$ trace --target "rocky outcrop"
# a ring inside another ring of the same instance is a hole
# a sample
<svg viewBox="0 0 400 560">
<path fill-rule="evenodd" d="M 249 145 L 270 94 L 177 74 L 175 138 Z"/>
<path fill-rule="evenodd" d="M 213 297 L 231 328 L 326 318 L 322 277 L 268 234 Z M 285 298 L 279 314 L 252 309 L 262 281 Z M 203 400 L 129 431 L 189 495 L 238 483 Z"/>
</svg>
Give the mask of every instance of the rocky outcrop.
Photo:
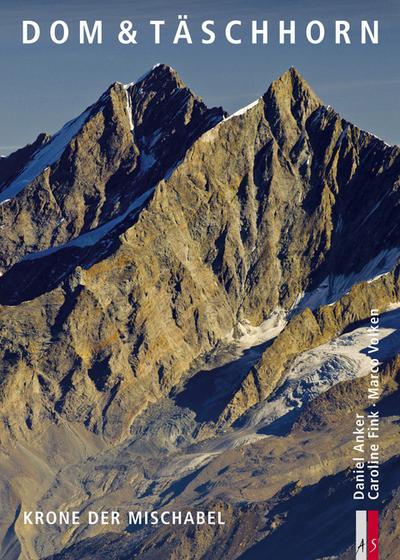
<svg viewBox="0 0 400 560">
<path fill-rule="evenodd" d="M 157 66 L 139 82 L 126 87 L 115 83 L 87 113 L 81 126 L 56 161 L 4 206 L 4 265 L 8 268 L 0 280 L 4 351 L 3 402 L 10 402 L 11 382 L 32 372 L 34 384 L 27 394 L 24 407 L 30 411 L 30 401 L 39 401 L 30 392 L 39 390 L 46 408 L 111 437 L 125 437 L 134 418 L 142 409 L 175 386 L 197 358 L 214 349 L 243 319 L 257 325 L 278 308 L 291 309 L 303 290 L 312 288 L 321 276 L 361 270 L 380 252 L 398 243 L 398 228 L 390 216 L 398 201 L 399 152 L 342 120 L 333 110 L 325 107 L 294 68 L 277 80 L 253 107 L 221 122 L 223 111 L 209 110 L 185 86 L 170 67 Z M 274 390 L 287 359 L 308 346 L 318 344 L 366 313 L 367 302 L 352 295 L 354 310 L 348 310 L 346 300 L 316 317 L 306 310 L 295 319 L 246 378 L 222 417 L 231 421 Z M 55 250 L 58 244 L 83 235 L 89 229 L 94 239 Z M 34 249 L 46 250 L 11 267 L 10 263 Z M 379 219 L 381 225 L 369 244 L 360 243 Z M 29 425 L 41 424 L 40 417 L 29 411 Z M 353 207 L 362 196 L 362 212 Z M 55 220 L 65 219 L 55 234 Z M 134 203 L 149 190 L 141 206 Z M 101 229 L 111 219 L 114 227 Z M 341 258 L 343 251 L 355 258 Z"/>
<path fill-rule="evenodd" d="M 283 74 L 256 103 L 228 118 L 222 109 L 209 109 L 187 88 L 172 69 L 160 64 L 133 85 L 113 84 L 97 102 L 52 138 L 44 137 L 0 165 L 0 210 L 2 243 L 0 293 L 1 368 L 0 381 L 0 443 L 10 456 L 5 461 L 9 473 L 30 450 L 40 468 L 43 486 L 34 491 L 50 500 L 59 490 L 58 474 L 67 464 L 75 501 L 82 506 L 96 481 L 105 493 L 132 476 L 139 498 L 153 498 L 149 470 L 183 442 L 201 446 L 207 439 L 224 433 L 240 416 L 275 392 L 294 357 L 332 339 L 368 317 L 372 306 L 383 310 L 400 301 L 399 264 L 400 231 L 397 218 L 399 202 L 400 150 L 357 128 L 324 105 L 294 68 Z M 288 317 L 288 325 L 268 347 L 265 339 L 248 366 L 232 379 L 223 379 L 224 408 L 217 422 L 199 422 L 189 410 L 176 411 L 165 433 L 173 435 L 160 450 L 153 441 L 139 448 L 140 465 L 127 459 L 136 427 L 155 408 L 178 406 L 171 396 L 186 379 L 220 353 L 222 358 L 241 333 L 253 331 L 276 312 Z M 138 544 L 134 537 L 101 536 L 97 544 L 120 559 L 122 546 L 136 546 L 144 558 L 180 550 L 183 557 L 232 554 L 239 537 L 245 543 L 243 553 L 259 540 L 259 509 L 250 507 L 235 517 L 229 505 L 225 508 L 229 522 L 225 533 L 179 533 L 175 540 L 166 531 Z M 16 474 L 6 495 L 14 544 L 21 528 L 15 513 L 24 497 L 37 500 L 25 485 L 35 476 L 30 471 Z M 295 440 L 301 430 L 336 414 L 335 391 L 347 391 L 342 385 L 310 406 L 288 437 Z M 92 554 L 93 540 L 87 547 L 81 533 L 43 543 L 47 556 L 70 539 L 83 542 L 64 558 Z M 320 496 L 318 485 L 325 471 L 307 463 L 307 485 L 316 484 L 314 491 L 295 486 L 293 495 Z M 278 460 L 267 481 L 276 491 L 293 482 L 291 470 L 284 474 Z M 242 484 L 234 498 L 255 501 L 255 493 Z M 263 471 L 255 452 L 244 473 Z M 283 527 L 268 545 L 272 555 L 286 533 Z M 344 467 L 336 455 L 327 468 L 332 476 Z M 25 544 L 35 556 L 39 541 L 29 538 Z M 269 531 L 282 525 L 278 510 Z M 296 441 L 287 462 L 300 454 Z M 240 525 L 251 527 L 249 541 L 241 531 Z M 154 487 L 164 496 L 160 480 Z M 222 548 L 212 548 L 218 536 Z M 389 444 L 394 427 L 387 427 Z M 91 479 L 92 462 L 99 461 Z M 214 494 L 216 505 L 225 500 Z M 105 460 L 97 456 L 112 450 Z M 234 453 L 225 460 L 240 460 Z M 46 462 L 55 448 L 57 456 Z M 62 490 L 62 500 L 71 500 Z"/>
<path fill-rule="evenodd" d="M 0 257 L 0 268 L 3 273 L 24 256 L 51 247 L 62 245 L 84 233 L 97 228 L 123 213 L 135 199 L 159 181 L 180 161 L 191 144 L 206 130 L 221 120 L 225 113 L 220 109 L 208 109 L 183 83 L 170 67 L 161 64 L 135 84 L 125 85 L 116 82 L 94 104 L 50 139 L 42 136 L 28 149 L 23 150 L 25 171 L 18 177 L 21 166 L 15 165 L 13 182 L 6 178 L 3 188 L 1 209 L 2 231 L 2 253 Z M 20 151 L 5 160 L 9 167 L 19 158 Z M 18 192 L 13 196 L 7 192 L 16 188 Z M 28 178 L 28 184 L 18 191 Z"/>
<path fill-rule="evenodd" d="M 18 174 L 23 170 L 27 163 L 31 160 L 35 153 L 39 150 L 49 141 L 51 137 L 45 133 L 41 133 L 34 142 L 14 152 L 7 157 L 0 157 L 0 192 L 6 189 L 7 187 Z"/>
<path fill-rule="evenodd" d="M 270 396 L 279 385 L 285 370 L 294 357 L 303 352 L 321 345 L 337 337 L 350 327 L 370 317 L 371 309 L 377 309 L 382 312 L 388 309 L 390 305 L 400 302 L 400 269 L 398 264 L 393 272 L 372 282 L 366 282 L 354 285 L 351 290 L 334 304 L 321 307 L 314 311 L 308 308 L 293 317 L 281 333 L 266 350 L 257 364 L 250 370 L 230 402 L 220 416 L 219 423 L 233 422 L 247 410 L 256 404 Z"/>
<path fill-rule="evenodd" d="M 356 379 L 339 383 L 307 404 L 301 412 L 292 429 L 298 429 L 306 431 L 310 431 L 328 426 L 332 426 L 343 421 L 344 416 L 368 408 L 371 404 L 368 398 L 368 387 L 370 382 L 369 375 Z M 400 366 L 400 354 L 382 366 L 380 376 L 381 398 L 381 409 L 385 416 L 394 412 L 394 405 L 399 396 Z"/>
<path fill-rule="evenodd" d="M 315 484 L 303 485 L 297 480 L 286 485 L 270 499 L 256 503 L 228 505 L 210 502 L 207 507 L 221 512 L 226 524 L 222 526 L 204 526 L 191 527 L 179 526 L 154 529 L 143 535 L 110 533 L 83 541 L 46 560 L 89 560 L 95 551 L 97 558 L 161 560 L 209 560 L 224 556 L 233 560 L 260 560 L 266 557 L 274 557 L 286 560 L 295 555 L 302 560 L 338 557 L 342 560 L 348 560 L 354 556 L 354 530 L 353 526 L 354 512 L 348 505 L 347 494 L 351 494 L 352 482 L 350 471 L 346 470 L 322 478 Z M 399 465 L 398 459 L 392 459 L 382 464 L 382 493 L 386 503 L 381 528 L 383 535 L 380 545 L 385 547 L 385 559 L 395 560 L 398 540 L 395 509 L 398 504 L 399 492 L 396 470 Z M 333 529 L 332 520 L 339 509 L 341 513 Z"/>
</svg>

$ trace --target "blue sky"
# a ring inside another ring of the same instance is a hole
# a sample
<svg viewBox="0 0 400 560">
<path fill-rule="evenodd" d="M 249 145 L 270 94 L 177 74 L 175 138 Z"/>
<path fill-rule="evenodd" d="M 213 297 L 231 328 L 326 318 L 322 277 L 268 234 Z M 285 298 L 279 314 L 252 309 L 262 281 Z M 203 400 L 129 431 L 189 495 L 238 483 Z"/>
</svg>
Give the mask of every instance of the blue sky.
<svg viewBox="0 0 400 560">
<path fill-rule="evenodd" d="M 187 2 L 152 0 L 64 0 L 2 0 L 0 10 L 0 69 L 2 80 L 0 95 L 0 153 L 5 154 L 31 141 L 42 131 L 54 132 L 96 99 L 114 81 L 131 82 L 156 63 L 165 62 L 176 68 L 186 83 L 210 105 L 221 105 L 231 112 L 249 103 L 264 93 L 270 82 L 292 65 L 297 67 L 321 98 L 336 109 L 342 116 L 391 143 L 400 144 L 400 48 L 400 3 L 396 0 L 338 0 L 334 1 L 300 0 L 195 1 Z M 242 19 L 245 25 L 252 19 L 268 19 L 270 23 L 270 45 L 250 45 L 249 32 L 243 31 L 243 45 L 228 45 L 223 37 L 223 25 L 231 19 Z M 80 46 L 77 40 L 77 23 L 80 19 L 102 19 L 104 23 L 104 45 Z M 358 28 L 360 19 L 380 19 L 380 44 L 360 46 Z M 278 19 L 296 19 L 298 34 L 296 45 L 279 45 L 274 37 Z M 354 26 L 354 42 L 350 45 L 335 46 L 332 31 L 334 19 L 348 19 Z M 64 45 L 54 45 L 47 39 L 49 22 L 63 18 L 71 27 L 70 41 Z M 304 38 L 304 22 L 319 18 L 326 25 L 327 39 L 320 45 L 309 45 Z M 41 24 L 43 40 L 32 46 L 21 45 L 21 23 L 22 19 L 34 19 Z M 177 14 L 186 14 L 194 39 L 194 45 L 172 45 L 171 35 L 176 30 Z M 138 45 L 122 46 L 116 40 L 121 19 L 133 19 L 140 34 Z M 207 46 L 199 44 L 197 30 L 203 19 L 215 19 L 218 34 L 215 44 Z M 146 22 L 151 19 L 164 19 L 167 23 L 163 45 L 154 45 Z"/>
</svg>

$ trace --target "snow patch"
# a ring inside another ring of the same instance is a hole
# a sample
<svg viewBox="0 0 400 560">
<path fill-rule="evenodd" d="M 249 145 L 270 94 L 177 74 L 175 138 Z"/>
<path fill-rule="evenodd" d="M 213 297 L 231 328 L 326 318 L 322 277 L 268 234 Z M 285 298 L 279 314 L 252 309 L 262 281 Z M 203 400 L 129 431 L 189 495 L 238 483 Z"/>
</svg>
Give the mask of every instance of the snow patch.
<svg viewBox="0 0 400 560">
<path fill-rule="evenodd" d="M 104 237 L 113 229 L 126 219 L 132 212 L 139 209 L 151 195 L 154 191 L 156 187 L 153 187 L 137 198 L 127 209 L 124 213 L 95 229 L 91 230 L 72 240 L 64 244 L 26 255 L 21 261 L 25 261 L 36 260 L 50 255 L 60 250 L 73 247 L 84 248 L 92 246 L 99 242 Z"/>
<path fill-rule="evenodd" d="M 349 128 L 349 125 L 347 124 L 341 133 L 338 140 L 336 144 L 336 148 L 339 148 L 341 145 L 348 132 Z"/>
<path fill-rule="evenodd" d="M 153 155 L 145 151 L 142 151 L 140 155 L 140 163 L 141 161 L 140 169 L 140 173 L 143 174 L 148 172 L 157 162 Z"/>
<path fill-rule="evenodd" d="M 367 134 L 368 134 L 381 142 L 387 147 L 391 147 L 393 146 L 389 144 L 383 140 L 383 139 L 376 135 L 370 132 L 367 132 Z"/>
<path fill-rule="evenodd" d="M 318 108 L 313 115 L 310 121 L 310 125 L 311 127 L 315 125 L 322 117 L 324 113 L 327 109 L 326 108 L 321 106 L 321 107 Z"/>
<path fill-rule="evenodd" d="M 181 159 L 168 169 L 164 177 L 164 181 L 165 180 L 171 179 L 170 178 L 174 172 L 184 160 L 184 158 Z"/>
<path fill-rule="evenodd" d="M 237 328 L 239 336 L 234 339 L 233 332 L 230 334 L 227 341 L 235 342 L 242 351 L 269 341 L 276 337 L 283 329 L 286 324 L 285 314 L 284 310 L 278 310 L 273 312 L 270 317 L 258 326 L 253 326 L 246 320 L 241 323 L 238 323 Z"/>
<path fill-rule="evenodd" d="M 340 382 L 364 376 L 368 373 L 371 363 L 371 358 L 365 351 L 371 343 L 368 322 L 365 325 L 349 333 L 344 334 L 328 343 L 303 353 L 296 357 L 287 372 L 279 388 L 271 398 L 260 405 L 249 414 L 248 426 L 267 425 L 302 406 L 330 388 Z M 392 357 L 397 353 L 400 342 L 400 331 L 396 328 L 400 323 L 400 304 L 392 305 L 389 313 L 382 314 L 380 321 L 379 337 L 380 341 L 379 361 L 384 361 Z"/>
<path fill-rule="evenodd" d="M 258 98 L 258 99 L 246 106 L 240 109 L 231 115 L 221 121 L 222 122 L 226 122 L 235 117 L 240 116 L 244 114 L 257 105 L 261 99 L 262 98 Z"/>
<path fill-rule="evenodd" d="M 366 223 L 369 218 L 376 212 L 388 195 L 389 195 L 390 191 L 388 190 L 381 198 L 375 205 L 363 220 L 358 227 L 360 228 L 364 223 Z"/>
<path fill-rule="evenodd" d="M 392 271 L 397 262 L 400 257 L 400 247 L 387 250 L 383 250 L 357 273 L 346 276 L 345 275 L 331 276 L 326 277 L 312 292 L 307 292 L 298 304 L 296 311 L 300 311 L 305 308 L 316 309 L 323 305 L 333 304 L 344 295 L 349 292 L 353 285 L 363 282 L 371 282 Z"/>
<path fill-rule="evenodd" d="M 36 153 L 16 179 L 13 180 L 11 184 L 0 193 L 0 205 L 15 197 L 48 167 L 55 163 L 60 157 L 67 146 L 80 130 L 92 112 L 93 107 L 90 107 L 77 118 L 68 122 L 60 131 L 53 136 L 51 140 L 40 149 Z"/>
<path fill-rule="evenodd" d="M 140 76 L 134 81 L 130 83 L 124 85 L 125 89 L 128 89 L 133 86 L 140 83 L 142 81 L 150 75 L 153 70 L 164 65 L 161 63 L 157 63 L 149 70 Z M 164 66 L 166 66 L 171 69 L 173 69 L 172 68 L 166 65 Z"/>
<path fill-rule="evenodd" d="M 128 87 L 124 86 L 126 98 L 126 109 L 129 121 L 130 127 L 131 132 L 133 132 L 134 128 L 132 113 L 132 101 L 128 91 Z"/>
</svg>

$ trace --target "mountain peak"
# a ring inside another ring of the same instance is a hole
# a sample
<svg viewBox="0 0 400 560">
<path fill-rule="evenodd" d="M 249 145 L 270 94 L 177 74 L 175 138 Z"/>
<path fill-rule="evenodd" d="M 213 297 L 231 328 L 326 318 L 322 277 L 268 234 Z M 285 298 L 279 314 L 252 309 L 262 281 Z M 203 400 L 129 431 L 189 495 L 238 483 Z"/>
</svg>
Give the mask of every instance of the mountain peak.
<svg viewBox="0 0 400 560">
<path fill-rule="evenodd" d="M 287 71 L 292 77 L 298 79 L 303 80 L 303 78 L 299 71 L 293 66 L 291 66 Z"/>
<path fill-rule="evenodd" d="M 303 129 L 308 118 L 319 108 L 324 104 L 322 102 L 296 68 L 290 67 L 286 72 L 273 82 L 263 97 L 266 107 L 266 114 L 269 121 L 271 122 L 276 134 L 282 141 L 287 140 L 291 146 L 296 141 L 297 135 L 296 130 Z M 276 130 L 276 123 L 282 123 Z M 283 134 L 283 128 L 287 131 Z"/>
<path fill-rule="evenodd" d="M 167 64 L 163 63 L 158 63 L 154 65 L 150 71 L 150 72 L 155 73 L 160 73 L 173 75 L 177 76 L 177 72 L 174 68 Z"/>
<path fill-rule="evenodd" d="M 312 99 L 320 105 L 322 102 L 307 82 L 295 67 L 291 66 L 287 71 L 282 74 L 279 78 L 272 82 L 270 89 L 274 90 L 279 95 L 285 95 L 296 98 L 301 97 L 308 97 Z"/>
<path fill-rule="evenodd" d="M 167 64 L 158 63 L 145 73 L 138 78 L 133 82 L 125 85 L 125 88 L 128 89 L 135 85 L 161 85 L 167 83 L 173 87 L 182 88 L 186 87 L 185 83 L 181 79 L 176 70 Z"/>
</svg>

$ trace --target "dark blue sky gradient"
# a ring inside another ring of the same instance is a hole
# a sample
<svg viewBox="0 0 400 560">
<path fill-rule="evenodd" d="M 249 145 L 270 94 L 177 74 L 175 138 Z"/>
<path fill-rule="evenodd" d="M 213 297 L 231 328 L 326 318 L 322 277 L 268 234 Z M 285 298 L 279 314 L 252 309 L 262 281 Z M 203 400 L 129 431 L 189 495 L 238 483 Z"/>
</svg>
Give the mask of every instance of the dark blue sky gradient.
<svg viewBox="0 0 400 560">
<path fill-rule="evenodd" d="M 210 105 L 222 105 L 230 112 L 250 103 L 266 90 L 270 82 L 292 65 L 297 67 L 321 98 L 354 123 L 392 143 L 400 144 L 400 3 L 396 0 L 319 0 L 249 0 L 242 2 L 231 0 L 187 2 L 151 0 L 63 0 L 1 0 L 0 15 L 0 71 L 2 77 L 0 95 L 0 153 L 5 154 L 32 140 L 42 131 L 54 132 L 96 99 L 113 81 L 132 82 L 157 62 L 165 62 L 176 68 L 185 82 Z M 104 23 L 104 45 L 78 45 L 77 31 L 79 19 L 102 19 Z M 361 46 L 359 36 L 359 19 L 380 19 L 380 45 Z M 56 19 L 65 19 L 71 27 L 70 41 L 65 45 L 52 45 L 48 39 L 48 23 Z M 270 45 L 250 45 L 250 19 L 268 19 L 270 23 Z M 21 44 L 21 23 L 22 19 L 33 19 L 41 24 L 43 37 L 37 45 L 25 46 Z M 277 43 L 278 19 L 297 19 L 297 44 L 281 46 Z M 305 41 L 304 23 L 317 18 L 326 23 L 327 35 L 325 42 L 315 46 Z M 345 19 L 354 23 L 353 44 L 339 46 L 334 45 L 333 24 L 335 19 Z M 171 44 L 177 23 L 177 14 L 187 14 L 195 45 Z M 116 42 L 121 19 L 134 19 L 138 33 L 138 45 L 123 46 Z M 227 45 L 223 35 L 224 24 L 231 19 L 243 19 L 243 45 Z M 217 40 L 212 46 L 200 45 L 199 23 L 206 19 L 216 19 Z M 151 19 L 167 20 L 161 45 L 154 45 L 151 27 L 146 24 Z"/>
</svg>

